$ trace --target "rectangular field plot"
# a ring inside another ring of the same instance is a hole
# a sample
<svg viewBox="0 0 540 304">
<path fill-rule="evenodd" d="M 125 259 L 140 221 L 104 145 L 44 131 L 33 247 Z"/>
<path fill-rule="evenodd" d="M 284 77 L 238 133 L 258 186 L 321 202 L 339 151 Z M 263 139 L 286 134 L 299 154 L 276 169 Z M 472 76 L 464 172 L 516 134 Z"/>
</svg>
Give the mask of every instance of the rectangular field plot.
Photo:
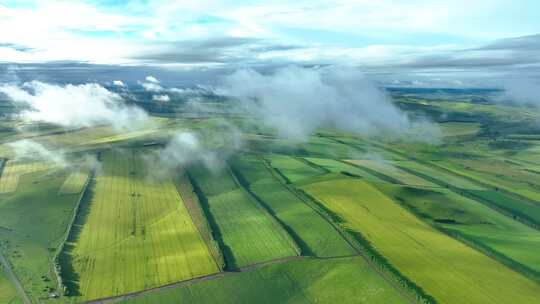
<svg viewBox="0 0 540 304">
<path fill-rule="evenodd" d="M 308 157 L 310 158 L 304 158 L 308 161 L 318 166 L 320 166 L 329 171 L 335 173 L 342 173 L 344 172 L 349 174 L 356 175 L 369 180 L 376 181 L 380 181 L 380 179 L 374 175 L 371 174 L 359 168 L 349 164 L 336 160 L 332 159 L 318 158 Z"/>
<path fill-rule="evenodd" d="M 256 157 L 243 157 L 233 161 L 233 167 L 235 171 L 248 185 L 251 190 L 271 211 L 283 224 L 294 238 L 301 249 L 303 255 L 328 256 L 338 256 L 351 255 L 356 253 L 336 230 L 335 228 L 304 202 L 282 185 L 265 166 L 262 160 Z"/>
<path fill-rule="evenodd" d="M 271 163 L 272 167 L 276 168 L 287 180 L 293 183 L 299 181 L 303 179 L 314 177 L 325 173 L 325 171 L 315 168 L 300 160 L 296 159 L 292 157 L 279 155 L 273 155 L 264 157 Z"/>
<path fill-rule="evenodd" d="M 296 260 L 281 264 L 266 265 L 262 268 L 236 274 L 231 274 L 218 278 L 149 293 L 126 301 L 130 304 L 172 303 L 187 304 L 205 304 L 209 303 L 236 304 L 244 304 L 259 303 L 263 304 L 290 303 L 308 304 L 313 303 L 329 303 L 352 304 L 363 303 L 380 304 L 393 303 L 391 304 L 409 303 L 359 257 L 320 260 L 316 259 L 308 259 Z"/>
<path fill-rule="evenodd" d="M 66 179 L 62 185 L 59 191 L 60 194 L 75 194 L 80 193 L 83 189 L 88 179 L 89 175 L 89 171 L 79 171 L 75 172 L 72 172 Z"/>
<path fill-rule="evenodd" d="M 34 172 L 42 171 L 47 169 L 51 166 L 43 162 L 27 162 L 29 163 L 8 161 L 5 165 L 0 178 L 0 194 L 5 193 L 11 193 L 16 191 L 18 186 L 20 177 L 26 174 Z"/>
<path fill-rule="evenodd" d="M 409 173 L 398 168 L 389 163 L 371 160 L 347 160 L 347 162 L 372 170 L 389 177 L 401 184 L 428 187 L 436 187 L 438 186 L 430 182 L 415 175 Z"/>
<path fill-rule="evenodd" d="M 478 247 L 488 249 L 490 253 L 496 253 L 495 257 L 511 261 L 509 265 L 519 271 L 523 267 L 529 268 L 529 273 L 537 273 L 540 280 L 540 255 L 534 253 L 540 251 L 540 232 L 508 217 L 486 206 L 456 194 L 446 189 L 422 189 L 391 185 L 382 185 L 377 186 L 381 191 L 418 213 L 425 219 L 429 220 L 434 224 L 456 233 Z"/>
<path fill-rule="evenodd" d="M 452 186 L 462 189 L 473 190 L 485 190 L 486 188 L 471 181 L 462 177 L 453 174 L 444 170 L 439 169 L 421 164 L 417 162 L 413 161 L 399 161 L 395 163 L 398 167 L 403 167 L 405 168 L 433 178 L 441 181 Z"/>
<path fill-rule="evenodd" d="M 221 240 L 222 251 L 225 257 L 227 269 L 231 269 L 270 260 L 298 255 L 295 244 L 287 233 L 255 200 L 243 189 L 237 184 L 225 167 L 215 172 L 211 172 L 201 167 L 189 171 L 201 198 L 201 202 L 206 210 L 214 231 Z"/>
<path fill-rule="evenodd" d="M 218 267 L 204 241 L 191 219 L 179 195 L 173 182 L 169 177 L 157 180 L 149 178 L 151 168 L 144 165 L 143 156 L 148 151 L 134 150 L 123 150 L 119 152 L 107 152 L 102 155 L 103 169 L 96 174 L 95 182 L 90 184 L 89 195 L 83 199 L 84 203 L 77 219 L 77 225 L 70 235 L 68 250 L 62 255 L 63 276 L 70 295 L 82 300 L 94 299 L 128 293 L 165 284 L 194 278 L 217 272 Z"/>
<path fill-rule="evenodd" d="M 428 294 L 432 296 L 440 303 L 536 303 L 540 295 L 540 285 L 530 280 L 507 267 L 456 240 L 445 235 L 423 222 L 391 200 L 370 184 L 360 180 L 339 180 L 312 184 L 302 187 L 344 221 L 342 225 L 346 228 L 359 233 L 384 257 L 405 276 L 417 284 Z"/>
</svg>

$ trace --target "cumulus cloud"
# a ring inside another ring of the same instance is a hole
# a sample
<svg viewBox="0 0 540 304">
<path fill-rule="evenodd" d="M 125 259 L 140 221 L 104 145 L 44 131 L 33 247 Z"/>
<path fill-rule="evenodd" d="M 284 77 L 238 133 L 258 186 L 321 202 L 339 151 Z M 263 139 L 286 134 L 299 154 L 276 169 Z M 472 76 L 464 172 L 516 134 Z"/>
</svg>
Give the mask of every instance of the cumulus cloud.
<svg viewBox="0 0 540 304">
<path fill-rule="evenodd" d="M 164 95 L 153 95 L 152 98 L 153 101 L 162 102 L 168 102 L 170 101 L 170 97 L 168 95 L 162 94 Z"/>
<path fill-rule="evenodd" d="M 27 109 L 21 112 L 22 118 L 28 121 L 38 121 L 56 124 L 67 127 L 87 127 L 102 124 L 109 124 L 118 129 L 130 129 L 143 124 L 149 120 L 147 114 L 141 108 L 126 105 L 120 95 L 114 93 L 95 83 L 76 85 L 69 84 L 64 86 L 33 81 L 22 85 L 0 85 L 0 91 L 6 95 L 15 102 L 25 105 Z"/>
<path fill-rule="evenodd" d="M 345 130 L 369 134 L 382 131 L 401 132 L 409 128 L 410 122 L 406 114 L 393 105 L 389 96 L 370 81 L 361 73 L 354 69 L 341 67 L 314 69 L 303 68 L 292 66 L 277 70 L 270 74 L 262 74 L 253 70 L 239 70 L 223 79 L 223 85 L 218 89 L 222 93 L 239 99 L 245 109 L 254 114 L 266 124 L 276 129 L 281 137 L 303 139 L 320 127 L 327 126 L 335 127 Z"/>
<path fill-rule="evenodd" d="M 154 83 L 158 84 L 159 82 L 159 80 L 153 76 L 150 75 L 145 78 L 145 79 L 147 82 Z"/>
<path fill-rule="evenodd" d="M 160 84 L 159 80 L 153 76 L 150 75 L 145 78 L 145 81 L 139 81 L 139 83 L 146 91 L 151 92 L 160 92 L 164 90 L 164 89 Z"/>
<path fill-rule="evenodd" d="M 119 80 L 114 80 L 113 83 L 113 85 L 120 87 L 125 87 L 125 85 L 123 81 Z"/>
</svg>

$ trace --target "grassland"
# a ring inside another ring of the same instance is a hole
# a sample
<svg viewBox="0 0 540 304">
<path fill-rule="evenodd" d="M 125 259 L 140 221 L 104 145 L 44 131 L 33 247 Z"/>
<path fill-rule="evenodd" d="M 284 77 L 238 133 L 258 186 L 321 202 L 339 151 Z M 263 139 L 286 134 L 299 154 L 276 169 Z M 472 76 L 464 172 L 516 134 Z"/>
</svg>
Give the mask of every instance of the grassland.
<svg viewBox="0 0 540 304">
<path fill-rule="evenodd" d="M 379 185 L 378 188 L 421 217 L 440 227 L 452 235 L 457 235 L 459 238 L 470 242 L 472 246 L 478 245 L 478 249 L 485 249 L 496 258 L 500 258 L 504 262 L 508 261 L 511 267 L 516 266 L 518 270 L 522 269 L 540 279 L 540 256 L 533 253 L 540 251 L 540 232 L 495 211 L 483 205 L 444 189 L 422 189 L 390 185 Z"/>
<path fill-rule="evenodd" d="M 77 171 L 71 173 L 66 179 L 60 188 L 59 193 L 64 194 L 75 194 L 79 193 L 83 190 L 86 184 L 89 177 L 89 171 Z"/>
<path fill-rule="evenodd" d="M 314 210 L 292 192 L 282 185 L 266 166 L 261 158 L 254 156 L 245 156 L 237 159 L 233 162 L 233 168 L 245 183 L 250 190 L 269 210 L 282 224 L 300 247 L 303 255 L 311 255 L 323 257 L 351 255 L 355 253 L 348 243 L 343 238 L 330 223 L 325 220 Z"/>
<path fill-rule="evenodd" d="M 2 265 L 0 265 L 0 303 L 11 304 L 15 304 L 22 303 L 15 287 L 9 279 Z"/>
<path fill-rule="evenodd" d="M 56 291 L 57 284 L 54 270 L 53 260 L 68 228 L 74 209 L 78 202 L 79 196 L 74 194 L 58 195 L 59 189 L 70 171 L 50 169 L 42 172 L 28 173 L 19 178 L 19 186 L 15 192 L 0 195 L 0 243 L 2 252 L 12 266 L 14 272 L 25 289 L 30 298 L 35 301 L 39 298 L 47 298 L 50 292 Z"/>
<path fill-rule="evenodd" d="M 260 303 L 272 304 L 279 303 L 406 303 L 398 294 L 359 257 L 324 260 L 314 259 L 295 260 L 284 264 L 267 265 L 252 271 L 248 271 L 228 276 L 155 292 L 133 299 L 126 301 L 126 303 L 140 304 L 159 303 L 180 303 L 184 304 L 207 303 L 239 304 Z"/>
<path fill-rule="evenodd" d="M 535 303 L 540 295 L 540 286 L 496 261 L 465 245 L 441 233 L 415 217 L 372 186 L 360 180 L 345 180 L 322 182 L 304 186 L 303 189 L 320 201 L 330 210 L 342 219 L 342 226 L 359 233 L 383 256 L 404 275 L 441 303 Z"/>
<path fill-rule="evenodd" d="M 284 229 L 249 194 L 237 184 L 228 170 L 224 167 L 210 171 L 202 167 L 198 167 L 189 171 L 204 208 L 224 254 L 227 269 L 234 269 L 244 266 L 285 257 L 298 255 L 296 245 Z"/>
<path fill-rule="evenodd" d="M 287 156 L 277 155 L 264 156 L 271 164 L 271 166 L 278 170 L 286 180 L 293 183 L 298 181 L 304 179 L 312 177 L 326 173 L 325 171 L 309 165 L 307 163 L 295 158 Z"/>
<path fill-rule="evenodd" d="M 161 179 L 149 179 L 150 170 L 160 170 L 146 166 L 142 156 L 150 152 L 145 150 L 124 150 L 117 152 L 107 152 L 102 155 L 103 169 L 96 176 L 84 200 L 85 204 L 80 211 L 75 226 L 72 230 L 65 251 L 61 257 L 62 275 L 69 294 L 80 301 L 118 295 L 214 273 L 219 269 L 202 237 L 193 223 L 181 199 L 171 178 L 166 176 Z"/>
</svg>

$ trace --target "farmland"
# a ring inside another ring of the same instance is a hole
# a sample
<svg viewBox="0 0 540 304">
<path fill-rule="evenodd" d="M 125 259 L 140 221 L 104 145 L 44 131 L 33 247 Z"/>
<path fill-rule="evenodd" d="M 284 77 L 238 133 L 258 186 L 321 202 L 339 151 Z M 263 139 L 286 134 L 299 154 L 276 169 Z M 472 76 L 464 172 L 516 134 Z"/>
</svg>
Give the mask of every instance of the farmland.
<svg viewBox="0 0 540 304">
<path fill-rule="evenodd" d="M 368 241 L 393 265 L 399 269 L 404 275 L 415 282 L 438 301 L 453 303 L 465 302 L 476 303 L 506 303 L 510 302 L 531 303 L 540 296 L 540 286 L 491 259 L 453 239 L 440 233 L 416 218 L 372 186 L 362 181 L 342 180 L 316 183 L 302 187 L 309 193 L 321 201 L 324 206 L 343 219 L 343 226 L 359 233 Z M 401 249 L 407 247 L 407 252 Z"/>
<path fill-rule="evenodd" d="M 251 196 L 239 185 L 235 181 L 227 168 L 222 167 L 213 172 L 201 167 L 189 171 L 200 195 L 200 199 L 215 230 L 218 238 L 222 243 L 221 248 L 225 258 L 226 268 L 231 269 L 270 260 L 298 255 L 296 245 L 284 229 Z"/>
<path fill-rule="evenodd" d="M 242 113 L 229 112 L 226 102 L 205 102 L 193 113 L 190 105 L 171 102 L 149 117 L 147 124 L 122 131 L 110 125 L 68 128 L 45 123 L 23 124 L 16 119 L 0 122 L 0 250 L 15 278 L 0 273 L 0 303 L 23 303 L 25 294 L 32 303 L 92 303 L 104 301 L 123 303 L 225 303 L 536 303 L 540 295 L 540 205 L 538 201 L 540 173 L 538 134 L 528 123 L 532 116 L 513 107 L 502 110 L 490 104 L 469 105 L 467 95 L 453 102 L 418 98 L 414 94 L 396 98 L 396 103 L 414 115 L 431 117 L 437 129 L 435 137 L 418 141 L 424 125 L 399 136 L 357 134 L 325 125 L 300 140 L 280 137 L 279 132 Z M 24 139 L 37 143 L 43 149 L 22 155 L 11 142 Z M 20 282 L 24 293 L 20 292 L 12 282 Z M 166 112 L 168 105 L 178 112 Z"/>
<path fill-rule="evenodd" d="M 495 254 L 495 258 L 509 259 L 512 266 L 515 262 L 520 265 L 516 269 L 524 269 L 526 273 L 533 273 L 535 277 L 540 278 L 540 258 L 533 253 L 540 245 L 540 232 L 501 214 L 483 205 L 444 189 L 423 189 L 397 186 L 379 185 L 379 189 L 420 216 L 431 221 L 431 223 L 441 227 L 442 229 L 471 241 L 473 246 L 477 244 Z"/>
<path fill-rule="evenodd" d="M 218 267 L 192 221 L 170 177 L 165 177 L 160 180 L 150 180 L 146 177 L 149 169 L 141 157 L 148 151 L 124 150 L 124 151 L 103 153 L 103 171 L 97 174 L 94 181 L 88 186 L 92 188 L 74 228 L 71 232 L 62 260 L 62 275 L 70 296 L 80 299 L 93 299 L 111 296 L 210 274 L 218 271 Z"/>
<path fill-rule="evenodd" d="M 188 284 L 172 289 L 148 293 L 140 297 L 125 302 L 139 304 L 156 303 L 222 303 L 226 304 L 253 303 L 330 303 L 336 301 L 342 303 L 408 303 L 397 292 L 387 285 L 385 281 L 370 269 L 366 263 L 359 257 L 326 260 L 308 259 L 292 261 L 286 264 L 267 265 L 257 269 L 192 284 Z"/>
<path fill-rule="evenodd" d="M 68 228 L 73 213 L 80 195 L 72 194 L 58 195 L 59 189 L 69 173 L 64 170 L 54 169 L 24 174 L 19 178 L 17 190 L 11 193 L 0 195 L 0 223 L 0 242 L 2 253 L 12 266 L 13 271 L 25 289 L 30 298 L 34 300 L 47 295 L 51 292 L 58 291 L 53 261 L 63 238 Z M 30 163 L 23 166 L 31 166 Z"/>
<path fill-rule="evenodd" d="M 21 163 L 13 163 L 8 161 L 5 165 L 2 176 L 0 179 L 0 194 L 5 193 L 11 193 L 16 191 L 19 184 L 19 181 L 22 176 L 29 173 L 42 171 L 47 169 L 48 165 L 44 163 L 39 162 Z"/>
<path fill-rule="evenodd" d="M 270 169 L 266 168 L 263 161 L 259 158 L 255 157 L 246 157 L 234 161 L 234 170 L 238 172 L 246 182 L 251 190 L 271 211 L 288 229 L 290 235 L 294 237 L 301 250 L 304 255 L 327 256 L 339 256 L 350 255 L 354 253 L 352 249 L 331 225 L 322 218 L 319 214 L 293 193 L 283 186 L 279 182 L 272 174 Z"/>
<path fill-rule="evenodd" d="M 62 194 L 73 194 L 80 193 L 84 188 L 89 176 L 89 172 L 84 172 L 78 171 L 70 174 L 66 179 L 62 185 L 59 191 Z"/>
</svg>

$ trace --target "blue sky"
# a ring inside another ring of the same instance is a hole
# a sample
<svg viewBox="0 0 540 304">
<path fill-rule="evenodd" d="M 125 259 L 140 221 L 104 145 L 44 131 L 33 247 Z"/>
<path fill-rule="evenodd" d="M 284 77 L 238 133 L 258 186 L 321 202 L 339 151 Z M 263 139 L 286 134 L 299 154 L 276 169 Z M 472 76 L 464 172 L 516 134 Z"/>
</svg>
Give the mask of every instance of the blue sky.
<svg viewBox="0 0 540 304">
<path fill-rule="evenodd" d="M 0 0 L 0 61 L 4 64 L 40 64 L 64 61 L 103 65 L 147 66 L 186 70 L 195 69 L 231 69 L 243 67 L 266 67 L 299 64 L 305 65 L 342 64 L 357 66 L 381 81 L 403 82 L 440 81 L 459 85 L 473 79 L 520 77 L 538 78 L 540 74 L 540 1 L 477 0 L 433 1 L 411 0 L 405 1 L 375 0 L 337 1 L 154 1 L 101 0 L 89 1 L 21 1 Z"/>
</svg>

